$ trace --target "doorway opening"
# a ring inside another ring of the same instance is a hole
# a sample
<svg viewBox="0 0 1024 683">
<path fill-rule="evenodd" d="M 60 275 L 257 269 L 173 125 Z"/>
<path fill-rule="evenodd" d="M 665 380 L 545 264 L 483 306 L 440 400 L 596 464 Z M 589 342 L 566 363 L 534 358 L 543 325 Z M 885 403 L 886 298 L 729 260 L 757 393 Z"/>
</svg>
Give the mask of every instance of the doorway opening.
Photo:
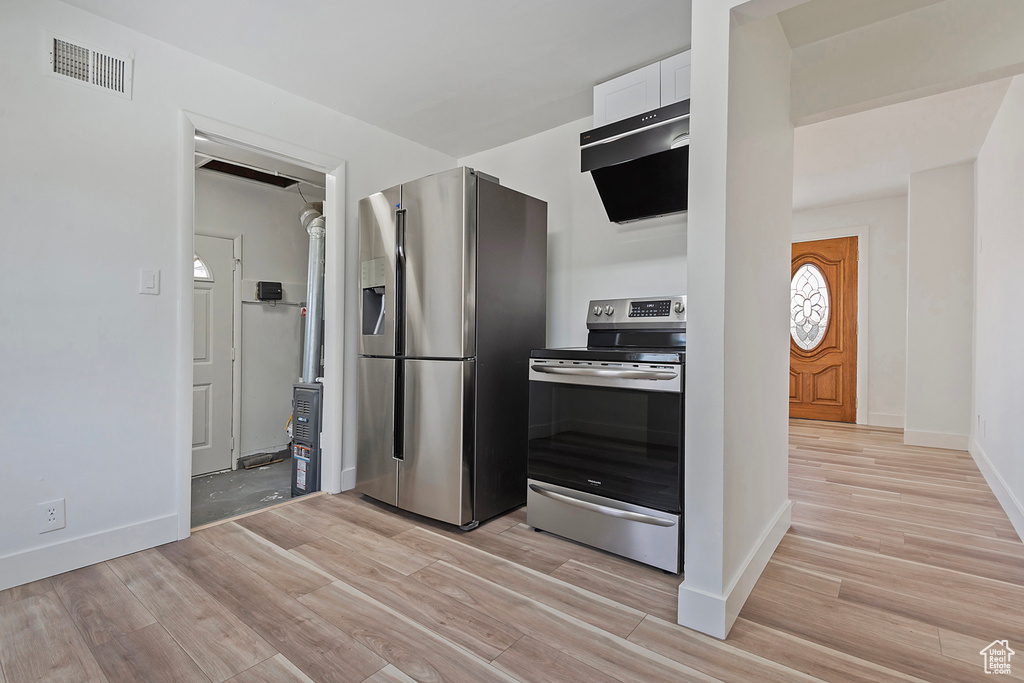
<svg viewBox="0 0 1024 683">
<path fill-rule="evenodd" d="M 322 335 L 312 345 L 305 344 L 310 235 L 303 217 L 312 205 L 321 215 L 326 194 L 326 174 L 199 130 L 195 135 L 194 192 L 194 225 L 192 442 L 190 527 L 196 527 L 284 502 L 292 497 L 293 476 L 291 419 L 293 387 L 303 373 L 303 354 L 313 346 L 317 352 L 313 375 L 323 378 Z"/>
</svg>

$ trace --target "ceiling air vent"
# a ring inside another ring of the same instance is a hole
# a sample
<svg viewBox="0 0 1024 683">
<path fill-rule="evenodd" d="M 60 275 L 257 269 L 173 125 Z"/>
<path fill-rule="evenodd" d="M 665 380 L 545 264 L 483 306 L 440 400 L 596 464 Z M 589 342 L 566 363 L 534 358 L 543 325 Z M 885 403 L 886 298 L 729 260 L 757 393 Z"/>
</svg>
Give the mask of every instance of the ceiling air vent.
<svg viewBox="0 0 1024 683">
<path fill-rule="evenodd" d="M 49 57 L 50 71 L 53 75 L 73 80 L 81 84 L 130 99 L 132 92 L 132 60 L 94 49 L 89 46 L 50 34 L 49 39 Z"/>
</svg>

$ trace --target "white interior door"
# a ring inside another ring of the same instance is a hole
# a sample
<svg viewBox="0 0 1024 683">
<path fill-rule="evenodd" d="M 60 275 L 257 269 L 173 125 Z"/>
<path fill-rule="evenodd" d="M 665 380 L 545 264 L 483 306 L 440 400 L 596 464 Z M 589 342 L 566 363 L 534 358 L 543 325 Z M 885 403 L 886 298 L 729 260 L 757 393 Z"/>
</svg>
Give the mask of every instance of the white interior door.
<svg viewBox="0 0 1024 683">
<path fill-rule="evenodd" d="M 233 271 L 234 267 L 233 244 L 231 239 L 195 235 L 195 252 L 199 262 L 194 283 L 194 336 L 192 476 L 231 468 L 232 441 L 233 323 Z"/>
</svg>

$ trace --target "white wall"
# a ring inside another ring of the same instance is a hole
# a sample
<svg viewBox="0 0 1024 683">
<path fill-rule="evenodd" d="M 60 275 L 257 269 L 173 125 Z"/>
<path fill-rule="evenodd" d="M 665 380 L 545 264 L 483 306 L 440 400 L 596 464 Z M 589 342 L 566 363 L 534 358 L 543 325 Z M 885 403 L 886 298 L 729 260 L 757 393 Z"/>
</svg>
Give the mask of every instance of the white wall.
<svg viewBox="0 0 1024 683">
<path fill-rule="evenodd" d="M 867 260 L 869 272 L 859 269 L 859 277 L 868 277 L 868 322 L 860 334 L 868 343 L 868 395 L 860 399 L 867 402 L 868 424 L 902 428 L 904 423 L 906 376 L 907 266 L 907 197 L 903 196 L 794 212 L 793 217 L 794 238 L 806 233 L 831 230 L 841 230 L 867 226 L 869 234 Z"/>
<path fill-rule="evenodd" d="M 292 386 L 300 378 L 304 320 L 297 305 L 256 303 L 244 302 L 242 306 L 241 379 L 240 412 L 240 456 L 279 451 L 288 446 L 287 421 L 292 412 Z"/>
<path fill-rule="evenodd" d="M 188 311 L 191 285 L 183 257 L 182 179 L 192 160 L 182 158 L 183 109 L 328 158 L 347 160 L 347 243 L 354 244 L 357 199 L 383 187 L 453 166 L 456 160 L 53 0 L 9 0 L 0 5 L 0 149 L 0 282 L 6 295 L 0 301 L 0 433 L 11 447 L 0 458 L 0 518 L 0 589 L 176 539 L 190 512 L 180 504 L 182 453 L 174 452 L 181 424 L 179 389 L 179 310 Z M 46 75 L 47 29 L 135 59 L 134 100 L 128 101 Z M 65 497 L 68 528 L 41 536 L 35 532 L 36 504 Z M 162 276 L 160 296 L 138 295 L 139 268 L 160 269 Z M 354 285 L 354 249 L 344 275 Z M 347 302 L 354 320 L 354 286 Z M 326 314 L 343 316 L 341 307 Z"/>
<path fill-rule="evenodd" d="M 696 0 L 693 6 L 693 44 L 689 228 L 687 238 L 689 308 L 687 361 L 684 512 L 685 516 L 685 579 L 679 589 L 679 623 L 724 638 L 758 577 L 789 525 L 791 503 L 787 499 L 789 333 L 788 328 L 789 280 L 792 229 L 793 131 L 789 114 L 790 49 L 776 17 L 741 23 L 732 13 L 734 0 Z"/>
<path fill-rule="evenodd" d="M 305 288 L 309 238 L 299 221 L 299 215 L 305 203 L 298 193 L 200 168 L 195 171 L 195 191 L 196 233 L 222 237 L 243 236 L 243 261 L 242 278 L 246 280 L 269 280 L 290 283 L 301 283 Z M 248 292 L 247 297 L 252 298 L 252 292 Z M 303 299 L 305 294 L 304 288 L 301 293 Z"/>
<path fill-rule="evenodd" d="M 586 345 L 586 324 L 587 303 L 592 299 L 668 295 L 686 293 L 686 214 L 644 220 L 622 225 L 609 221 L 590 173 L 580 173 L 579 134 L 592 128 L 592 118 L 588 117 L 530 137 L 461 159 L 460 163 L 499 177 L 502 184 L 548 202 L 548 345 L 553 347 Z"/>
<path fill-rule="evenodd" d="M 790 120 L 790 50 L 776 16 L 734 28 L 730 48 L 729 166 L 731 170 L 727 197 L 726 292 L 725 538 L 723 575 L 726 590 L 734 590 L 747 572 L 753 553 L 761 553 L 765 563 L 789 524 L 788 473 L 789 320 L 792 213 L 793 129 Z M 777 540 L 765 542 L 765 535 L 780 534 Z M 737 596 L 740 607 L 747 595 Z M 727 610 L 727 621 L 735 618 Z M 738 592 L 751 589 L 740 585 Z"/>
<path fill-rule="evenodd" d="M 910 174 L 908 200 L 907 380 L 904 441 L 909 444 L 966 449 L 971 417 L 971 370 L 973 301 L 974 162 Z"/>
<path fill-rule="evenodd" d="M 855 30 L 793 49 L 792 84 L 793 89 L 792 120 L 800 125 L 971 85 L 1024 72 L 1024 42 L 1019 38 L 1024 30 L 1024 4 L 1016 0 L 947 0 Z"/>
<path fill-rule="evenodd" d="M 1024 319 L 1020 314 L 1024 291 L 1024 231 L 1021 224 L 1024 219 L 1024 113 L 1024 78 L 1018 77 L 1013 80 L 976 163 L 977 205 L 975 312 L 974 410 L 970 450 L 1020 535 L 1024 539 L 1024 419 L 1024 393 L 1021 382 L 1024 377 L 1024 360 L 1020 341 L 1024 334 Z"/>
<path fill-rule="evenodd" d="M 240 402 L 240 455 L 278 451 L 289 443 L 284 426 L 291 411 L 292 386 L 301 373 L 303 319 L 298 305 L 255 303 L 255 281 L 265 280 L 285 283 L 287 300 L 304 301 L 309 238 L 299 221 L 299 214 L 305 203 L 298 193 L 198 168 L 195 177 L 195 233 L 230 238 L 242 236 L 242 330 L 240 350 L 241 395 L 235 399 Z"/>
</svg>

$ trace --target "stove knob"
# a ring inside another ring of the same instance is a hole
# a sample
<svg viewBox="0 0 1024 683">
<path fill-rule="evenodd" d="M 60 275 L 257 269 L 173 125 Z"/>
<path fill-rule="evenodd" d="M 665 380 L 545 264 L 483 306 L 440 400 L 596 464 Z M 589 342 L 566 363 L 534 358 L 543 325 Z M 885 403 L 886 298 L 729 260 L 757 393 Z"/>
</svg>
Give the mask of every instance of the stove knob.
<svg viewBox="0 0 1024 683">
<path fill-rule="evenodd" d="M 613 314 L 614 312 L 614 308 L 609 304 L 604 307 L 604 313 L 609 316 Z"/>
<path fill-rule="evenodd" d="M 680 313 L 684 312 L 685 308 L 683 302 L 679 301 L 678 300 L 675 304 L 674 309 L 676 313 Z"/>
<path fill-rule="evenodd" d="M 602 308 L 599 306 L 595 306 L 593 310 L 593 314 L 596 316 L 600 316 L 602 313 Z"/>
</svg>

